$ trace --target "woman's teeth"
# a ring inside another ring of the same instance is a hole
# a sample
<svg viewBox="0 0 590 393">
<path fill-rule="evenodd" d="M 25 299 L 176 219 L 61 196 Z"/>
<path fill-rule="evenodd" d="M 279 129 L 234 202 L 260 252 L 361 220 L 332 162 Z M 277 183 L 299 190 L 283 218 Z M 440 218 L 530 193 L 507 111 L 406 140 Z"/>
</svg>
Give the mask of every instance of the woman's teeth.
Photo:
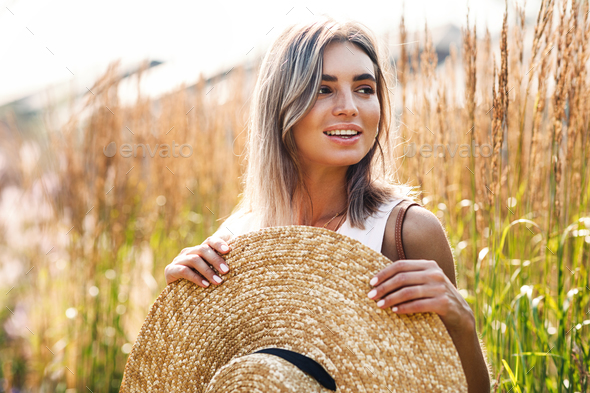
<svg viewBox="0 0 590 393">
<path fill-rule="evenodd" d="M 325 132 L 326 135 L 333 136 L 338 136 L 345 139 L 348 139 L 358 134 L 360 132 L 353 130 L 332 130 L 334 131 L 329 131 Z"/>
</svg>

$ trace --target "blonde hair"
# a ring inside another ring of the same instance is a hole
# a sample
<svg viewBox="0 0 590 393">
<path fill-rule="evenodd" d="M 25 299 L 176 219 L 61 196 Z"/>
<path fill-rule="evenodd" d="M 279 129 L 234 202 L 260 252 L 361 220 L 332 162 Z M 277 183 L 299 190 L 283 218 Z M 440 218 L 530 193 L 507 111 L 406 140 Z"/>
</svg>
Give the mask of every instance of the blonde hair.
<svg viewBox="0 0 590 393">
<path fill-rule="evenodd" d="M 232 212 L 232 216 L 253 212 L 254 227 L 259 228 L 286 225 L 296 225 L 296 201 L 292 200 L 296 191 L 304 191 L 309 195 L 304 183 L 294 138 L 292 128 L 315 104 L 316 93 L 321 83 L 324 48 L 333 41 L 354 44 L 368 55 L 374 65 L 381 116 L 374 145 L 361 161 L 349 167 L 346 176 L 348 200 L 348 214 L 351 226 L 364 229 L 364 222 L 367 217 L 378 210 L 381 204 L 393 199 L 406 199 L 414 201 L 416 192 L 410 187 L 397 183 L 395 162 L 392 158 L 393 149 L 390 132 L 391 107 L 386 77 L 388 64 L 387 57 L 382 55 L 373 33 L 363 24 L 353 21 L 339 21 L 329 16 L 321 15 L 311 22 L 291 25 L 282 32 L 267 51 L 261 64 L 254 92 L 249 121 L 248 137 L 245 154 L 248 164 L 242 179 L 243 192 L 241 200 Z M 380 157 L 382 165 L 381 172 L 377 164 Z M 310 218 L 308 214 L 304 225 L 308 225 Z M 381 155 L 375 154 L 378 147 Z M 313 214 L 310 197 L 309 205 Z"/>
</svg>

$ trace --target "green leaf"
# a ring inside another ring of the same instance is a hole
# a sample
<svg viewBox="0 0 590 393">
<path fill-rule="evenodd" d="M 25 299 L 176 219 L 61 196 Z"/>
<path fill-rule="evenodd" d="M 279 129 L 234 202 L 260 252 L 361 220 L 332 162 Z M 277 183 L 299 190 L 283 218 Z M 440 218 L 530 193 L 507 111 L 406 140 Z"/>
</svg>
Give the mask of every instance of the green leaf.
<svg viewBox="0 0 590 393">
<path fill-rule="evenodd" d="M 515 387 L 515 392 L 517 392 L 522 393 L 519 387 L 515 376 L 507 362 L 503 359 L 502 358 L 502 362 L 508 373 L 511 381 L 513 384 L 514 389 Z"/>
</svg>

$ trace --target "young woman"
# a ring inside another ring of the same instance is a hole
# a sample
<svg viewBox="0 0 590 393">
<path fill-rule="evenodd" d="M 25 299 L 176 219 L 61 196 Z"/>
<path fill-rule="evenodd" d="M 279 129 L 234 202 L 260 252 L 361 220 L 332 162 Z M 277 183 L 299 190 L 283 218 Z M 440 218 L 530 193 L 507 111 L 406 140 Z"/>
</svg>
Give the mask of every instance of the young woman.
<svg viewBox="0 0 590 393">
<path fill-rule="evenodd" d="M 218 285 L 223 281 L 213 268 L 223 276 L 229 269 L 217 253 L 228 253 L 227 241 L 232 237 L 260 228 L 283 225 L 309 225 L 326 228 L 356 237 L 395 262 L 377 274 L 370 282 L 374 289 L 367 294 L 380 308 L 390 307 L 396 313 L 435 312 L 441 317 L 458 351 L 467 379 L 469 392 L 490 392 L 489 373 L 476 332 L 475 319 L 471 309 L 456 289 L 454 260 L 445 232 L 437 217 L 426 209 L 417 207 L 407 210 L 402 231 L 403 247 L 406 258 L 400 261 L 395 246 L 394 226 L 399 201 L 412 200 L 394 178 L 389 126 L 391 116 L 385 57 L 378 51 L 374 34 L 361 23 L 342 22 L 323 16 L 310 23 L 292 26 L 284 31 L 273 44 L 264 58 L 254 92 L 247 148 L 248 167 L 245 175 L 243 198 L 217 232 L 198 246 L 186 248 L 165 269 L 167 284 L 182 277 L 206 288 L 211 283 Z M 381 229 L 369 234 L 381 222 Z M 389 215 L 380 213 L 385 208 Z"/>
</svg>

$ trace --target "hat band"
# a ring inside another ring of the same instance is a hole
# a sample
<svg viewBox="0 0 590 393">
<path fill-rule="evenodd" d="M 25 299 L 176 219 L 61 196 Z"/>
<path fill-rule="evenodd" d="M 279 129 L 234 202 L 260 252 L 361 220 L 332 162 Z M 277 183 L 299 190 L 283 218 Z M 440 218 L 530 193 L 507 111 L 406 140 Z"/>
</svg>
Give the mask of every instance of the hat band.
<svg viewBox="0 0 590 393">
<path fill-rule="evenodd" d="M 300 353 L 281 348 L 264 348 L 253 353 L 268 353 L 282 358 L 288 361 L 300 369 L 313 377 L 325 388 L 335 391 L 336 387 L 335 381 L 324 368 L 324 367 L 313 359 Z"/>
</svg>

